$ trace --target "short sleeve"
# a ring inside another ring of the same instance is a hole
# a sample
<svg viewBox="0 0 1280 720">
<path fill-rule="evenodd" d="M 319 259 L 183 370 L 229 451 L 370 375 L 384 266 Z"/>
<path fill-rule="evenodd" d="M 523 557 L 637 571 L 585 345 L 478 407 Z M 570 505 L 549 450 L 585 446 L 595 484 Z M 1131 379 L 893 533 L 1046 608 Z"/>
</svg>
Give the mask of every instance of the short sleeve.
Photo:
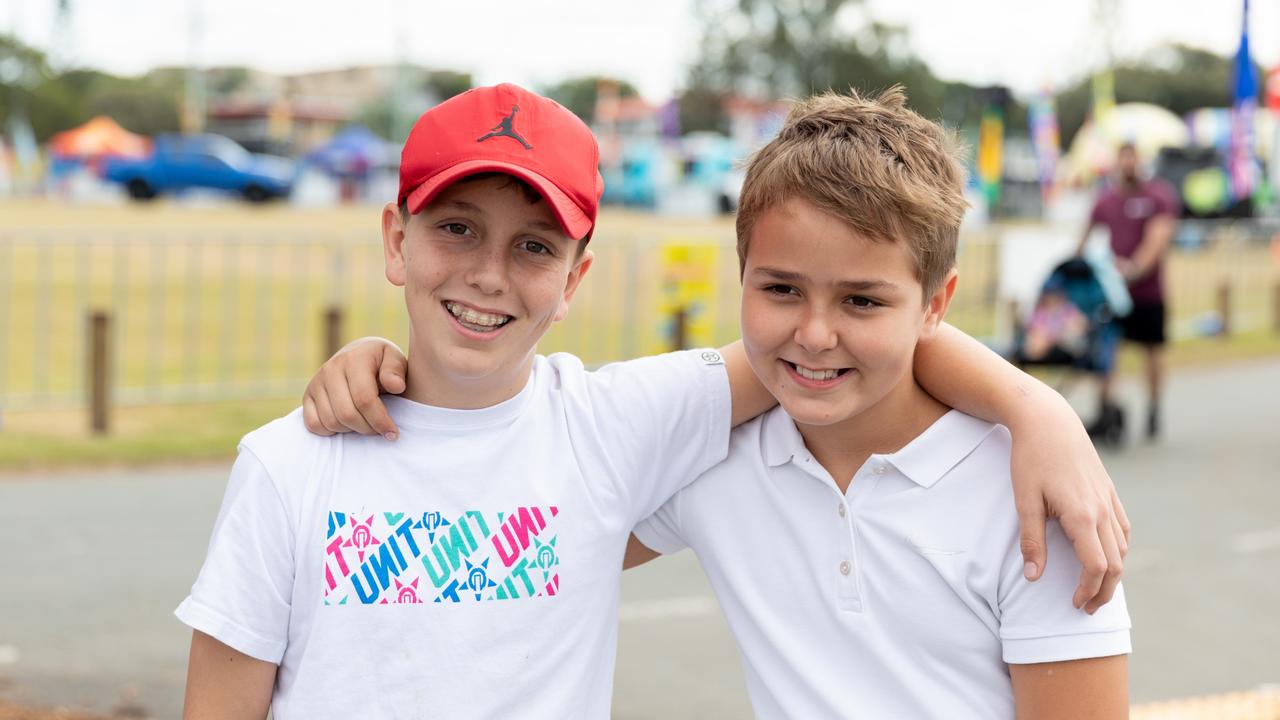
<svg viewBox="0 0 1280 720">
<path fill-rule="evenodd" d="M 1004 662 L 1012 664 L 1053 662 L 1131 653 L 1130 622 L 1122 586 L 1118 587 L 1112 600 L 1091 615 L 1071 605 L 1081 569 L 1072 546 L 1057 520 L 1049 520 L 1046 529 L 1046 545 L 1049 560 L 1040 580 L 1031 583 L 1023 577 L 1023 558 L 1016 544 L 1007 555 L 1003 564 L 999 592 L 1000 631 Z"/>
<path fill-rule="evenodd" d="M 293 552 L 294 532 L 278 490 L 261 461 L 242 444 L 239 455 L 232 469 L 226 493 L 214 527 L 206 559 L 190 594 L 174 612 L 181 621 L 237 650 L 260 660 L 278 664 L 282 659 L 287 642 L 294 574 Z"/>
<path fill-rule="evenodd" d="M 676 352 L 613 364 L 590 374 L 588 385 L 596 427 L 623 488 L 618 489 L 628 500 L 630 524 L 648 516 L 693 479 L 726 457 L 731 426 L 731 396 L 723 358 L 713 349 Z"/>
<path fill-rule="evenodd" d="M 680 521 L 680 504 L 683 494 L 683 491 L 672 497 L 655 512 L 636 525 L 633 532 L 644 545 L 654 551 L 667 555 L 675 553 L 687 547 L 688 543 L 684 537 Z"/>
</svg>

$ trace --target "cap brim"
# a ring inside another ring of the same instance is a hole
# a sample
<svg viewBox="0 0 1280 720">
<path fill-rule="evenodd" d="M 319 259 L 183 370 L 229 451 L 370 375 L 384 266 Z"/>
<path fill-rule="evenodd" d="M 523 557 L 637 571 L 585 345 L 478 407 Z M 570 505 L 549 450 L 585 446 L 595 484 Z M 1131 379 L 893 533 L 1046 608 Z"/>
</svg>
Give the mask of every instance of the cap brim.
<svg viewBox="0 0 1280 720">
<path fill-rule="evenodd" d="M 410 214 L 416 214 L 442 190 L 457 181 L 467 176 L 487 172 L 499 172 L 517 177 L 535 188 L 547 201 L 561 226 L 571 238 L 577 240 L 586 237 L 592 229 L 593 222 L 573 200 L 548 179 L 522 166 L 487 159 L 467 161 L 452 166 L 438 173 L 411 191 L 407 197 L 407 207 Z"/>
</svg>

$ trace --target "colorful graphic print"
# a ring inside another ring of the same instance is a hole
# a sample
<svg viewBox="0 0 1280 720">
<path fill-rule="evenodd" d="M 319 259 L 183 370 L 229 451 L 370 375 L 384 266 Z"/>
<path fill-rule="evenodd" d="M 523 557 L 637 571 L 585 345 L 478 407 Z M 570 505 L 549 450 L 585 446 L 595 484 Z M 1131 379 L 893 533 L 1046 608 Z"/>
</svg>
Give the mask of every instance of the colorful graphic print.
<svg viewBox="0 0 1280 720">
<path fill-rule="evenodd" d="M 326 540 L 324 605 L 403 604 L 505 600 L 555 596 L 559 591 L 557 540 L 554 527 L 559 508 L 555 506 L 517 507 L 512 513 L 467 511 L 451 519 L 433 510 L 414 515 L 403 512 L 329 512 Z"/>
</svg>

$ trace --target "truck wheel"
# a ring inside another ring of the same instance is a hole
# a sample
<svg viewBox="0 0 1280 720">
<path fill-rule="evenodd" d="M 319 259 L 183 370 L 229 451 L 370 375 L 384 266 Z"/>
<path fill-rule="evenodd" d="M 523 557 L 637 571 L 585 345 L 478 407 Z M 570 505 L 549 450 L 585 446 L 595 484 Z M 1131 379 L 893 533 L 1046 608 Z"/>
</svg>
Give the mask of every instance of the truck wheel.
<svg viewBox="0 0 1280 720">
<path fill-rule="evenodd" d="M 243 191 L 243 195 L 246 200 L 253 203 L 261 203 L 270 199 L 270 194 L 262 187 L 255 185 L 249 185 Z"/>
<path fill-rule="evenodd" d="M 130 197 L 136 200 L 144 201 L 154 199 L 156 194 L 153 188 L 144 180 L 135 178 L 129 181 L 126 186 Z"/>
</svg>

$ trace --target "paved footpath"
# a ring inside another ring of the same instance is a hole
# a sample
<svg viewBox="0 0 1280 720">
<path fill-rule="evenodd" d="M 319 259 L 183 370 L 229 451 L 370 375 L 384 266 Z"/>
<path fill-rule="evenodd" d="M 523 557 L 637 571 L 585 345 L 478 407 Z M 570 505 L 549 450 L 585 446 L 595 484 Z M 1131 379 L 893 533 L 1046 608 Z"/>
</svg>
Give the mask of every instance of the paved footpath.
<svg viewBox="0 0 1280 720">
<path fill-rule="evenodd" d="M 1134 548 L 1127 563 L 1125 585 L 1135 622 L 1131 682 L 1134 702 L 1252 689 L 1280 682 L 1280 376 L 1280 360 L 1187 372 L 1173 376 L 1167 410 L 1167 433 L 1159 444 L 1136 443 L 1104 457 L 1135 524 Z M 0 478 L 0 593 L 0 699 L 43 705 L 71 705 L 104 712 L 125 704 L 144 707 L 155 718 L 179 717 L 189 631 L 170 615 L 188 589 L 201 561 L 225 481 L 226 465 L 214 468 L 80 473 Z M 625 575 L 614 710 L 617 718 L 742 718 L 750 715 L 736 649 L 694 556 L 686 551 Z M 1140 416 L 1141 403 L 1135 391 L 1130 416 Z"/>
</svg>

